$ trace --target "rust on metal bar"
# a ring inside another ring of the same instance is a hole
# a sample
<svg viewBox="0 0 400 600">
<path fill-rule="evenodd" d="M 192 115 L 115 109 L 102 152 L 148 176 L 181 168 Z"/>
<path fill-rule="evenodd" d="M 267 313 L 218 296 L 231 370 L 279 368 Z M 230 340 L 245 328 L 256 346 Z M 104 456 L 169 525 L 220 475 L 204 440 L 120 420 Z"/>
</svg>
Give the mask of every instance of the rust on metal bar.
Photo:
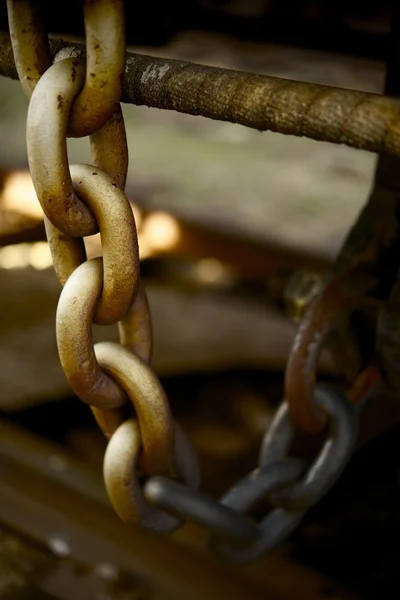
<svg viewBox="0 0 400 600">
<path fill-rule="evenodd" d="M 400 100 L 369 93 L 283 79 L 279 78 L 206 66 L 182 61 L 127 53 L 126 57 L 125 80 L 122 102 L 175 111 L 243 125 L 261 131 L 272 131 L 287 135 L 304 136 L 315 140 L 347 145 L 354 148 L 400 156 Z M 17 77 L 9 36 L 6 32 L 0 32 L 0 74 L 16 79 Z M 57 39 L 50 39 L 50 50 L 53 58 L 61 48 L 71 47 L 71 55 L 82 51 L 83 45 Z"/>
</svg>

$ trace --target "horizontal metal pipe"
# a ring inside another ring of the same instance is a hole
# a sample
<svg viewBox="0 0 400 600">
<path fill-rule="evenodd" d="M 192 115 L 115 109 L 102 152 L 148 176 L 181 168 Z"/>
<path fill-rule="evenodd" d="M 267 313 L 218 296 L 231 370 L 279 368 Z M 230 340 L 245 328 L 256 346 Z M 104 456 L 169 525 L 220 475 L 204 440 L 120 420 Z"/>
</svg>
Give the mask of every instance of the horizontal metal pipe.
<svg viewBox="0 0 400 600">
<path fill-rule="evenodd" d="M 280 78 L 222 69 L 175 60 L 127 53 L 123 102 L 170 110 L 243 125 L 261 131 L 272 131 L 288 135 L 303 136 L 316 140 L 348 145 L 354 148 L 400 156 L 400 100 L 369 93 L 288 80 Z M 0 32 L 0 74 L 17 79 L 9 35 L 5 32 Z M 84 50 L 83 45 L 57 39 L 50 39 L 50 46 L 52 57 L 62 48 L 71 47 L 71 53 Z"/>
</svg>

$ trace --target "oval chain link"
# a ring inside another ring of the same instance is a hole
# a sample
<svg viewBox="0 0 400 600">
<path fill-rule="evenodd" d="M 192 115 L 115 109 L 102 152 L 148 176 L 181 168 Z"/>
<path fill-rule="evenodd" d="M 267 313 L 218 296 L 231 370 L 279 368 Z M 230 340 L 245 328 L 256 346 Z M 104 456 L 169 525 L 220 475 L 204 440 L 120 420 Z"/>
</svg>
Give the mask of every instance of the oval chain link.
<svg viewBox="0 0 400 600">
<path fill-rule="evenodd" d="M 46 232 L 57 276 L 63 288 L 57 312 L 57 341 L 61 363 L 72 388 L 79 397 L 90 405 L 97 422 L 109 440 L 104 461 L 104 480 L 111 503 L 121 519 L 128 523 L 138 523 L 154 531 L 172 531 L 189 519 L 209 530 L 209 547 L 217 557 L 237 563 L 253 561 L 291 534 L 301 521 L 307 509 L 318 501 L 337 480 L 350 458 L 356 435 L 356 417 L 346 398 L 320 386 L 315 389 L 313 409 L 331 424 L 325 443 L 311 467 L 288 455 L 294 434 L 289 407 L 283 403 L 263 441 L 258 468 L 239 482 L 218 502 L 198 492 L 200 478 L 196 456 L 180 428 L 173 420 L 163 388 L 149 366 L 152 350 L 152 333 L 149 306 L 144 288 L 139 282 L 139 259 L 136 229 L 131 207 L 124 193 L 128 164 L 126 132 L 120 105 L 124 68 L 125 46 L 123 0 L 85 0 L 84 11 L 87 53 L 86 68 L 83 56 L 76 56 L 67 48 L 60 52 L 52 65 L 42 22 L 28 0 L 7 0 L 11 36 L 17 69 L 25 93 L 31 98 L 28 114 L 27 139 L 29 162 L 35 188 L 44 212 Z M 93 165 L 68 165 L 66 138 L 90 135 Z M 118 322 L 121 345 L 104 342 L 93 346 L 92 323 L 113 324 Z M 104 256 L 88 261 L 83 238 L 100 231 Z M 274 506 L 259 525 L 247 515 L 261 502 L 267 500 Z"/>
<path fill-rule="evenodd" d="M 122 520 L 128 523 L 137 523 L 151 530 L 161 532 L 170 532 L 182 525 L 182 520 L 154 507 L 146 501 L 143 495 L 137 473 L 141 444 L 141 428 L 135 420 L 126 420 L 115 432 L 108 443 L 104 460 L 104 478 L 107 491 L 111 502 L 116 512 Z M 200 479 L 197 460 L 189 443 L 179 426 L 175 422 L 174 429 L 174 439 L 173 464 L 178 475 L 190 489 L 197 490 Z"/>
<path fill-rule="evenodd" d="M 101 258 L 96 258 L 80 265 L 72 274 L 65 285 L 61 293 L 57 309 L 56 322 L 56 330 L 58 350 L 62 367 L 72 389 L 81 400 L 93 406 L 103 408 L 113 408 L 121 406 L 127 401 L 126 395 L 120 387 L 99 366 L 94 354 L 92 328 L 93 317 L 100 298 L 103 285 L 103 262 Z"/>
<path fill-rule="evenodd" d="M 65 234 L 77 237 L 82 237 L 98 233 L 98 227 L 95 217 L 75 193 L 69 169 L 66 140 L 68 119 L 73 102 L 84 84 L 85 72 L 83 59 L 63 59 L 50 67 L 43 75 L 33 91 L 28 111 L 27 126 L 27 146 L 28 160 L 33 183 L 40 203 L 45 214 L 52 224 Z"/>
<path fill-rule="evenodd" d="M 117 323 L 125 316 L 137 293 L 139 281 L 139 254 L 136 228 L 132 209 L 123 191 L 119 189 L 113 181 L 105 172 L 88 165 L 74 165 L 70 167 L 71 176 L 77 195 L 90 207 L 98 222 L 101 236 L 103 255 L 103 288 L 94 315 L 94 323 L 106 325 Z M 62 254 L 62 260 L 66 259 L 69 264 L 75 259 L 75 252 L 71 258 L 68 254 L 71 245 L 67 245 Z"/>
</svg>

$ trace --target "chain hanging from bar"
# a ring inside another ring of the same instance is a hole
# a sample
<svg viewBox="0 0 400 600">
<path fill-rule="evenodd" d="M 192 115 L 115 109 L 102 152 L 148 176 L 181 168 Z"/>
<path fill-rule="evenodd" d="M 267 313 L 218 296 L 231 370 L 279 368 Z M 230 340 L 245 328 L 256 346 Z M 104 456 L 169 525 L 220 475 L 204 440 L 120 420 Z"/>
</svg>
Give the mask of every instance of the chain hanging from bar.
<svg viewBox="0 0 400 600">
<path fill-rule="evenodd" d="M 209 548 L 217 557 L 235 563 L 251 562 L 288 537 L 299 524 L 307 510 L 321 499 L 337 480 L 350 458 L 356 439 L 357 409 L 378 383 L 374 363 L 358 370 L 359 378 L 347 397 L 319 384 L 313 389 L 315 362 L 323 339 L 341 314 L 361 301 L 371 287 L 370 266 L 376 267 L 375 245 L 365 244 L 365 260 L 352 260 L 361 250 L 350 235 L 353 252 L 346 246 L 339 261 L 303 320 L 290 358 L 286 376 L 286 396 L 262 442 L 258 467 L 217 501 L 199 492 L 199 471 L 196 457 L 183 431 L 173 419 L 163 388 L 150 367 L 152 348 L 151 320 L 145 290 L 141 284 L 137 234 L 131 206 L 124 192 L 128 163 L 128 149 L 120 103 L 124 71 L 125 49 L 123 0 L 84 0 L 86 55 L 64 46 L 52 63 L 43 22 L 29 0 L 7 0 L 11 38 L 19 79 L 30 100 L 27 122 L 27 145 L 30 170 L 37 195 L 44 212 L 46 232 L 57 276 L 63 288 L 57 309 L 56 326 L 58 351 L 63 370 L 75 394 L 92 409 L 95 419 L 109 440 L 104 460 L 104 480 L 110 500 L 119 517 L 127 523 L 136 523 L 154 531 L 171 532 L 188 520 L 203 525 L 209 533 Z M 296 426 L 309 433 L 321 432 L 326 424 L 324 444 L 310 466 L 289 454 Z M 67 137 L 90 136 L 92 164 L 68 165 Z M 92 324 L 119 324 L 120 344 L 105 342 L 93 345 Z M 102 257 L 86 260 L 84 237 L 101 232 Z M 258 503 L 268 501 L 274 507 L 259 524 L 250 515 Z M 343 285 L 355 271 L 360 283 L 355 292 Z M 381 245 L 387 247 L 386 222 Z"/>
</svg>

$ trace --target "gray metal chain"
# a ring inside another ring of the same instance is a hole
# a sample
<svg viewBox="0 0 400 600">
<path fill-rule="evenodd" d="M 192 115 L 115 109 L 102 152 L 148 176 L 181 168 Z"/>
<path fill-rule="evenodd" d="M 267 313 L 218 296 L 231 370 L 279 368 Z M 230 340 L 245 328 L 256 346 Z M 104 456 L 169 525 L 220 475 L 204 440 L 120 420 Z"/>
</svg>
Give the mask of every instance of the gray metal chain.
<svg viewBox="0 0 400 600">
<path fill-rule="evenodd" d="M 283 402 L 276 412 L 273 422 L 262 441 L 258 468 L 242 479 L 221 498 L 219 502 L 184 485 L 165 477 L 160 476 L 149 479 L 144 486 L 144 495 L 148 502 L 169 513 L 205 527 L 209 533 L 209 548 L 214 555 L 223 560 L 236 564 L 252 562 L 287 538 L 297 527 L 308 509 L 319 501 L 337 481 L 350 459 L 357 436 L 357 418 L 356 409 L 350 405 L 345 397 L 325 386 L 319 385 L 315 390 L 313 402 L 315 407 L 327 415 L 329 423 L 326 439 L 317 457 L 308 469 L 305 463 L 288 455 L 293 441 L 295 429 L 290 419 L 287 402 Z M 259 524 L 247 516 L 260 502 L 269 502 L 274 507 Z"/>
</svg>

